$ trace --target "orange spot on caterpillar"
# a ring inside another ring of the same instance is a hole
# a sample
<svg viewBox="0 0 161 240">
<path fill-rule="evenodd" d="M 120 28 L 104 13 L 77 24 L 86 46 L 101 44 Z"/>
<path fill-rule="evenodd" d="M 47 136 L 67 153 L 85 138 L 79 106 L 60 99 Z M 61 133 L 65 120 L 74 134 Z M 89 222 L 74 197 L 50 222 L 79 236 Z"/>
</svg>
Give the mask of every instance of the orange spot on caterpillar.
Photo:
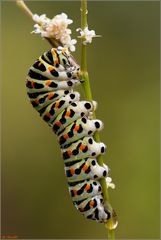
<svg viewBox="0 0 161 240">
<path fill-rule="evenodd" d="M 49 79 L 48 81 L 46 81 L 45 85 L 48 86 L 52 83 L 51 82 Z"/>
<path fill-rule="evenodd" d="M 35 101 L 36 104 L 39 104 L 39 100 L 37 98 Z"/>
<path fill-rule="evenodd" d="M 71 112 L 69 111 L 67 111 L 65 116 L 68 117 L 70 117 Z"/>
<path fill-rule="evenodd" d="M 81 144 L 79 148 L 81 148 L 79 149 L 83 151 L 86 147 L 85 145 Z"/>
<path fill-rule="evenodd" d="M 50 113 L 46 113 L 45 115 L 50 118 L 52 115 Z"/>
<path fill-rule="evenodd" d="M 75 171 L 72 167 L 70 170 L 70 172 L 73 176 L 75 172 Z"/>
<path fill-rule="evenodd" d="M 57 49 L 53 48 L 51 50 L 52 55 L 56 57 L 57 56 L 55 50 Z"/>
<path fill-rule="evenodd" d="M 31 81 L 31 85 L 34 89 L 34 81 Z"/>
<path fill-rule="evenodd" d="M 54 70 L 56 69 L 52 66 L 49 66 L 48 69 L 50 71 Z"/>
<path fill-rule="evenodd" d="M 68 150 L 67 153 L 70 157 L 72 155 L 72 151 L 70 150 Z"/>
<path fill-rule="evenodd" d="M 64 139 L 67 139 L 69 137 L 67 136 L 69 135 L 65 134 L 63 135 Z"/>
<path fill-rule="evenodd" d="M 57 126 L 61 126 L 61 122 L 59 121 L 55 123 Z"/>
<path fill-rule="evenodd" d="M 84 165 L 82 169 L 85 171 L 89 168 L 88 167 L 87 165 Z"/>
<path fill-rule="evenodd" d="M 56 101 L 55 104 L 55 105 L 56 110 L 59 106 L 59 101 Z"/>
<path fill-rule="evenodd" d="M 79 130 L 80 126 L 78 125 L 76 125 L 74 129 L 74 131 L 78 132 L 77 131 Z"/>
<path fill-rule="evenodd" d="M 59 63 L 58 58 L 55 58 L 54 61 L 55 64 L 58 64 Z"/>
<path fill-rule="evenodd" d="M 85 189 L 87 192 L 90 188 L 90 185 L 86 185 Z"/>
<path fill-rule="evenodd" d="M 94 206 L 94 201 L 90 201 L 90 206 Z"/>
<path fill-rule="evenodd" d="M 50 93 L 47 98 L 50 100 L 54 95 L 55 94 Z"/>
</svg>

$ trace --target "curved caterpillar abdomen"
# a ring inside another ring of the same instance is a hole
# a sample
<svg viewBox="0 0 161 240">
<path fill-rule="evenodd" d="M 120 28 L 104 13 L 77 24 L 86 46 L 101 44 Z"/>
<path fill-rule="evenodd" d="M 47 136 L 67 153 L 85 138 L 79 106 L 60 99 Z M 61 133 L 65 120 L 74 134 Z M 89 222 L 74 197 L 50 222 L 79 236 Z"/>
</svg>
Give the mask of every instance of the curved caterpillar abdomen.
<svg viewBox="0 0 161 240">
<path fill-rule="evenodd" d="M 85 217 L 101 222 L 105 222 L 112 217 L 103 201 L 102 189 L 98 179 L 108 177 L 108 167 L 105 165 L 99 166 L 96 159 L 97 156 L 105 152 L 106 146 L 102 143 L 95 142 L 93 138 L 94 132 L 102 129 L 103 125 L 100 120 L 91 120 L 90 117 L 94 105 L 87 101 L 80 101 L 80 96 L 78 92 L 74 92 L 73 88 L 82 82 L 79 78 L 79 66 L 68 52 L 63 49 L 55 49 L 53 48 L 45 53 L 30 67 L 27 78 L 26 85 L 28 95 L 33 106 L 39 113 L 45 122 L 46 121 L 56 134 L 57 135 L 64 161 L 65 169 L 69 187 L 69 192 L 76 207 Z"/>
</svg>

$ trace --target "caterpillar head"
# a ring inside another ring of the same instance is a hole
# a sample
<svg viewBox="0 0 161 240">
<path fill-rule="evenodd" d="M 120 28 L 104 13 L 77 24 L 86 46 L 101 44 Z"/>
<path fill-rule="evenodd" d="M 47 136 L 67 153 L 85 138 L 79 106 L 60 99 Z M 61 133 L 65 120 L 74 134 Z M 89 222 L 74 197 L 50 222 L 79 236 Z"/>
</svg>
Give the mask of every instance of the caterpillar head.
<svg viewBox="0 0 161 240">
<path fill-rule="evenodd" d="M 80 67 L 79 65 L 74 58 L 67 49 L 67 48 L 58 47 L 57 51 L 59 55 L 60 63 L 65 69 L 69 74 L 69 77 L 73 79 L 79 79 L 80 77 L 79 78 L 80 72 Z"/>
</svg>

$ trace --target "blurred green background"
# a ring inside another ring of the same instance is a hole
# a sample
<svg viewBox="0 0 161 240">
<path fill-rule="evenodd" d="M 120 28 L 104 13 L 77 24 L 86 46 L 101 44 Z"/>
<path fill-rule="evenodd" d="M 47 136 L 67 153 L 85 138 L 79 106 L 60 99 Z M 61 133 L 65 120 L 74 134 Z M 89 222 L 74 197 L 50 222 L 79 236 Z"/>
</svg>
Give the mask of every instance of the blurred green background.
<svg viewBox="0 0 161 240">
<path fill-rule="evenodd" d="M 159 201 L 159 84 L 159 2 L 134 2 L 90 1 L 88 5 L 89 12 L 88 17 L 89 28 L 94 30 L 103 37 L 95 39 L 88 49 L 88 66 L 91 82 L 93 97 L 98 103 L 97 117 L 104 121 L 105 127 L 101 134 L 101 140 L 107 144 L 108 150 L 104 158 L 105 163 L 110 166 L 112 178 L 116 185 L 116 189 L 110 191 L 110 199 L 118 215 L 119 223 L 116 233 L 117 238 L 159 238 Z M 37 57 L 50 48 L 49 44 L 38 36 L 30 34 L 33 29 L 33 21 L 19 9 L 14 2 L 3 1 L 2 6 L 2 66 L 3 70 L 2 95 L 2 235 L 16 235 L 20 238 L 33 238 L 37 239 L 52 238 L 106 238 L 106 231 L 103 225 L 85 219 L 76 211 L 69 196 L 63 168 L 63 164 L 56 138 L 49 127 L 44 123 L 30 104 L 25 90 L 25 80 L 28 69 Z M 51 18 L 58 13 L 65 12 L 75 22 L 71 25 L 73 32 L 73 37 L 76 37 L 75 29 L 80 26 L 80 1 L 74 1 L 33 1 L 27 1 L 28 5 L 34 13 L 40 14 L 45 13 Z M 74 55 L 80 63 L 80 43 Z"/>
</svg>

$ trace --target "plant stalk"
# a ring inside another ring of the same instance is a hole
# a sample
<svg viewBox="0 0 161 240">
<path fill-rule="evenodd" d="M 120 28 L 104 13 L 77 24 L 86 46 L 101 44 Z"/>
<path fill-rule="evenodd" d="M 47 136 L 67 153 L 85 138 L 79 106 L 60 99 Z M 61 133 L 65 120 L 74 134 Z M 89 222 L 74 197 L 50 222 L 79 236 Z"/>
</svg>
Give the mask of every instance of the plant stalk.
<svg viewBox="0 0 161 240">
<path fill-rule="evenodd" d="M 87 69 L 87 58 L 86 45 L 83 44 L 84 39 L 82 37 L 82 45 L 81 64 L 81 77 L 84 81 L 83 83 L 83 87 L 85 94 L 87 100 L 91 102 L 92 102 L 93 98 L 92 99 L 92 94 L 90 85 L 89 76 Z M 101 178 L 100 181 L 102 188 L 104 203 L 108 206 L 108 210 L 112 213 L 113 209 L 112 208 L 109 200 L 109 196 L 107 186 L 105 179 L 106 178 Z M 81 27 L 83 31 L 88 25 L 87 22 L 87 1 L 85 0 L 81 0 Z M 106 226 L 108 233 L 108 239 L 115 239 L 115 234 L 114 229 L 109 229 L 112 228 L 113 228 L 113 222 L 111 222 Z M 103 157 L 104 156 L 100 155 L 97 157 L 97 161 L 100 166 L 103 166 Z M 94 135 L 94 139 L 96 142 L 100 142 L 100 137 L 98 132 L 97 131 Z M 95 120 L 96 116 L 96 115 L 94 111 L 93 112 L 93 117 Z"/>
</svg>

